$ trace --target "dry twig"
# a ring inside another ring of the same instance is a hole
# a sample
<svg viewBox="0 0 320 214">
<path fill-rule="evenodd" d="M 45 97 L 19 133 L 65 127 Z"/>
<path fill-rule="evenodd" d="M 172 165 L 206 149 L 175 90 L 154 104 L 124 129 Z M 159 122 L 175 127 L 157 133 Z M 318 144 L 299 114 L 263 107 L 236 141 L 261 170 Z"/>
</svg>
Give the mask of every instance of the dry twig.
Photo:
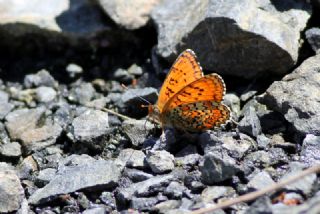
<svg viewBox="0 0 320 214">
<path fill-rule="evenodd" d="M 231 206 L 238 203 L 251 201 L 265 194 L 282 188 L 287 185 L 296 181 L 304 177 L 313 173 L 319 173 L 320 171 L 320 165 L 316 165 L 316 166 L 311 167 L 304 170 L 299 173 L 298 174 L 287 179 L 279 182 L 266 188 L 250 193 L 240 196 L 236 198 L 225 201 L 217 204 L 213 206 L 196 210 L 190 213 L 193 214 L 200 214 L 217 210 L 218 209 L 223 209 Z"/>
</svg>

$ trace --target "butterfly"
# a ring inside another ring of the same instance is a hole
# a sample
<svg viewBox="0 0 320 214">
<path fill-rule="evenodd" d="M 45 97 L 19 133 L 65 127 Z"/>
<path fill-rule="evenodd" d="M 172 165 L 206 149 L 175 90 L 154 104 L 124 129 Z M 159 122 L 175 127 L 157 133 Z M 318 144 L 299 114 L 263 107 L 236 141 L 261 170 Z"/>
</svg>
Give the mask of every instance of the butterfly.
<svg viewBox="0 0 320 214">
<path fill-rule="evenodd" d="M 192 50 L 188 49 L 179 55 L 170 70 L 160 90 L 158 99 L 155 105 L 149 105 L 148 108 L 150 118 L 160 123 L 162 127 L 173 127 L 184 131 L 197 132 L 212 129 L 220 126 L 226 123 L 230 117 L 230 111 L 228 107 L 222 103 L 226 90 L 225 84 L 223 80 L 219 75 L 214 73 L 204 76 L 201 67 L 198 62 L 195 54 Z"/>
</svg>

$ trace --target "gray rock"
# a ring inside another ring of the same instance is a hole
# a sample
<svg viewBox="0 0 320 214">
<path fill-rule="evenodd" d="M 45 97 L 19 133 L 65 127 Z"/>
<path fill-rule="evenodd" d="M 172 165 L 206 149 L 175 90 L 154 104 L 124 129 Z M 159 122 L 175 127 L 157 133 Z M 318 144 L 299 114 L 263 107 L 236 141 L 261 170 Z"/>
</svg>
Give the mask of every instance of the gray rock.
<svg viewBox="0 0 320 214">
<path fill-rule="evenodd" d="M 60 126 L 49 119 L 45 120 L 45 108 L 40 107 L 33 109 L 20 109 L 9 113 L 6 117 L 6 122 L 5 124 L 11 138 L 11 140 L 20 140 L 25 148 L 27 153 L 31 151 L 35 151 L 55 143 L 57 138 L 60 136 L 62 129 Z"/>
<path fill-rule="evenodd" d="M 255 166 L 258 167 L 267 167 L 273 165 L 275 165 L 281 163 L 286 163 L 289 161 L 287 156 L 283 149 L 279 148 L 272 148 L 268 151 L 270 152 L 263 151 L 259 151 L 253 152 L 247 155 L 244 159 L 245 165 L 253 167 Z"/>
<path fill-rule="evenodd" d="M 155 8 L 152 12 L 151 16 L 157 27 L 158 31 L 158 40 L 157 51 L 163 57 L 173 59 L 178 53 L 187 48 L 192 48 L 198 55 L 203 67 L 208 70 L 216 70 L 223 74 L 252 78 L 260 74 L 272 71 L 277 74 L 282 74 L 288 71 L 294 65 L 298 57 L 300 34 L 306 26 L 308 20 L 311 14 L 311 6 L 304 2 L 299 2 L 291 0 L 283 4 L 273 1 L 254 1 L 250 0 L 240 1 L 229 0 L 225 1 L 191 1 L 185 2 L 184 0 L 174 1 L 167 0 Z"/>
<path fill-rule="evenodd" d="M 240 99 L 242 102 L 246 102 L 247 101 L 253 97 L 258 93 L 258 91 L 253 89 L 254 90 L 250 89 L 252 90 L 245 91 L 245 92 L 241 94 Z"/>
<path fill-rule="evenodd" d="M 21 134 L 21 138 L 22 144 L 25 149 L 25 152 L 28 153 L 32 151 L 35 151 L 40 150 L 56 143 L 57 138 L 61 135 L 62 129 L 58 124 L 51 121 L 46 121 L 46 123 L 42 127 L 38 127 L 34 129 L 27 130 Z"/>
<path fill-rule="evenodd" d="M 80 85 L 77 85 L 73 88 L 72 88 L 68 97 L 69 100 L 75 102 L 77 102 L 83 105 L 85 105 L 92 100 L 96 92 L 94 88 L 91 83 L 80 83 Z"/>
<path fill-rule="evenodd" d="M 155 197 L 144 198 L 140 197 L 139 198 L 135 197 L 133 197 L 131 201 L 130 207 L 131 207 L 136 210 L 141 211 L 147 211 L 151 209 L 154 205 L 158 203 L 159 200 Z"/>
<path fill-rule="evenodd" d="M 141 151 L 128 148 L 128 149 L 122 149 L 116 161 L 118 163 L 124 166 L 130 167 L 143 169 L 146 168 L 147 164 L 146 163 L 146 155 Z"/>
<path fill-rule="evenodd" d="M 240 167 L 237 163 L 236 160 L 229 156 L 227 152 L 224 150 L 217 148 L 217 149 L 210 152 L 204 155 L 203 161 L 200 165 L 200 169 L 201 173 L 202 181 L 207 184 L 210 185 L 229 179 L 237 173 L 240 172 Z"/>
<path fill-rule="evenodd" d="M 208 186 L 202 191 L 201 196 L 202 201 L 206 203 L 211 203 L 217 200 L 218 199 L 224 198 L 225 199 L 229 198 L 233 198 L 237 196 L 236 192 L 232 187 L 226 186 Z"/>
<path fill-rule="evenodd" d="M 84 214 L 103 214 L 107 213 L 107 212 L 106 208 L 105 208 L 101 206 L 99 207 L 95 207 L 88 209 L 85 210 L 81 213 Z"/>
<path fill-rule="evenodd" d="M 46 168 L 48 169 L 41 170 L 36 178 L 36 179 L 35 183 L 39 186 L 44 186 L 50 182 L 56 175 L 57 170 L 52 168 Z"/>
<path fill-rule="evenodd" d="M 9 100 L 9 96 L 6 92 L 2 91 L 0 91 L 0 118 L 1 120 L 13 109 L 14 105 L 8 102 Z"/>
<path fill-rule="evenodd" d="M 167 213 L 172 210 L 178 208 L 181 204 L 182 203 L 178 200 L 166 200 L 168 201 L 161 202 L 157 204 L 153 207 L 154 211 L 155 211 L 159 213 L 163 213 L 161 214 Z"/>
<path fill-rule="evenodd" d="M 234 118 L 238 118 L 240 114 L 240 100 L 238 96 L 234 94 L 230 93 L 227 93 L 224 98 L 224 104 L 225 104 L 230 107 L 230 109 L 232 113 L 231 117 L 232 116 Z"/>
<path fill-rule="evenodd" d="M 132 184 L 132 185 L 126 188 L 121 188 L 120 187 L 118 196 L 119 200 L 124 201 L 129 201 L 131 200 L 133 196 L 140 197 L 145 197 L 153 195 L 156 193 L 165 189 L 171 181 L 176 180 L 175 176 L 171 174 L 168 175 L 159 175 L 151 178 L 147 180 Z"/>
<path fill-rule="evenodd" d="M 121 170 L 113 162 L 109 161 L 102 160 L 98 160 L 84 165 L 66 167 L 62 170 L 59 170 L 57 174 L 47 185 L 40 189 L 30 196 L 29 200 L 28 200 L 30 204 L 39 204 L 48 200 L 61 194 L 65 194 L 88 188 L 92 189 L 111 188 L 115 186 L 118 182 L 120 178 Z M 72 182 L 70 182 L 70 178 L 72 178 Z"/>
<path fill-rule="evenodd" d="M 147 180 L 153 177 L 153 175 L 142 171 L 141 170 L 133 169 L 125 169 L 124 173 L 125 173 L 128 178 L 134 182 L 139 182 Z"/>
<path fill-rule="evenodd" d="M 5 117 L 14 107 L 14 105 L 10 103 L 6 102 L 0 102 L 0 118 L 1 120 L 5 118 Z"/>
<path fill-rule="evenodd" d="M 251 136 L 256 137 L 262 132 L 261 128 L 260 121 L 254 108 L 252 107 L 251 107 L 248 109 L 249 110 L 244 112 L 244 116 L 243 118 L 239 123 L 238 127 L 239 131 L 247 134 Z"/>
<path fill-rule="evenodd" d="M 30 155 L 23 159 L 23 161 L 19 164 L 17 168 L 19 176 L 22 179 L 30 179 L 31 175 L 36 171 L 38 171 L 38 165 L 34 158 Z"/>
<path fill-rule="evenodd" d="M 223 141 L 215 132 L 205 132 L 200 135 L 200 144 L 202 148 L 203 149 L 205 154 L 211 151 L 211 148 L 216 146 L 223 145 L 224 142 Z"/>
<path fill-rule="evenodd" d="M 122 102 L 126 105 L 128 106 L 138 102 L 141 102 L 139 97 L 141 97 L 147 100 L 151 103 L 155 103 L 157 99 L 157 91 L 155 88 L 149 87 L 145 87 L 147 88 L 139 89 L 129 89 L 125 91 L 121 97 Z"/>
<path fill-rule="evenodd" d="M 87 145 L 95 149 L 101 149 L 105 144 L 104 136 L 105 137 L 111 131 L 109 127 L 108 117 L 108 113 L 98 110 L 87 110 L 73 120 L 72 125 L 72 129 L 71 131 L 74 141 L 85 143 Z"/>
<path fill-rule="evenodd" d="M 55 87 L 57 84 L 54 78 L 50 75 L 48 71 L 43 69 L 38 72 L 39 73 L 27 75 L 26 76 L 24 80 L 24 84 L 26 88 L 38 87 L 40 86 Z"/>
<path fill-rule="evenodd" d="M 273 185 L 275 183 L 269 174 L 265 171 L 261 171 L 255 175 L 249 180 L 248 185 L 247 183 L 248 188 L 253 188 L 251 189 L 259 190 L 271 185 Z"/>
<path fill-rule="evenodd" d="M 102 192 L 99 198 L 103 203 L 109 207 L 114 208 L 112 209 L 116 209 L 116 202 L 115 197 L 113 193 L 109 191 L 104 191 L 106 192 Z M 89 202 L 90 204 L 90 201 Z"/>
<path fill-rule="evenodd" d="M 280 81 L 274 82 L 267 90 L 262 100 L 269 108 L 282 113 L 287 121 L 292 124 L 299 134 L 309 134 L 320 135 L 320 100 L 319 96 L 320 90 L 320 86 L 319 81 L 320 75 L 318 71 L 320 67 L 319 68 L 320 54 L 307 59 L 296 69 L 291 73 L 287 75 Z"/>
<path fill-rule="evenodd" d="M 59 168 L 61 168 L 71 166 L 77 166 L 84 165 L 95 162 L 97 160 L 92 157 L 86 154 L 79 155 L 73 154 L 69 156 L 68 156 L 63 159 L 62 158 L 59 162 Z"/>
<path fill-rule="evenodd" d="M 80 66 L 76 64 L 72 63 L 71 63 L 67 65 L 66 70 L 71 78 L 73 78 L 78 75 L 82 73 L 83 73 L 83 68 Z"/>
<path fill-rule="evenodd" d="M 29 130 L 31 130 L 36 129 L 40 119 L 44 116 L 45 110 L 44 108 L 40 107 L 39 108 L 31 109 L 21 109 L 10 112 L 6 117 L 6 122 L 5 124 L 10 136 L 12 140 L 21 140 L 21 138 L 22 134 Z"/>
<path fill-rule="evenodd" d="M 263 134 L 261 134 L 257 136 L 257 144 L 259 149 L 266 149 L 269 145 L 270 147 L 271 142 L 271 139 L 267 137 Z"/>
<path fill-rule="evenodd" d="M 22 186 L 21 185 L 19 177 L 18 177 L 14 171 L 10 170 L 8 170 L 4 171 L 0 170 L 0 201 L 0 212 L 3 213 L 7 213 L 17 211 L 20 207 L 22 203 L 25 196 L 24 195 L 24 190 Z"/>
<path fill-rule="evenodd" d="M 1 24 L 7 24 L 22 23 L 35 26 L 37 30 L 30 28 L 22 29 L 17 26 L 13 26 L 18 28 L 12 31 L 20 33 L 17 35 L 27 35 L 31 31 L 36 34 L 33 36 L 44 35 L 48 35 L 43 32 L 39 32 L 39 29 L 52 32 L 50 36 L 55 35 L 54 33 L 59 32 L 72 33 L 72 35 L 81 36 L 88 36 L 101 31 L 105 30 L 108 26 L 105 20 L 103 19 L 104 15 L 100 8 L 94 2 L 83 0 L 74 1 L 62 0 L 55 1 L 55 7 L 52 7 L 52 2 L 34 1 L 27 3 L 18 1 L 18 2 L 11 2 L 9 9 L 6 4 L 2 3 L 0 4 L 0 8 L 6 12 L 1 15 Z M 49 42 L 55 42 L 54 40 Z"/>
<path fill-rule="evenodd" d="M 162 0 L 141 0 L 129 2 L 124 0 L 119 1 L 115 0 L 99 0 L 99 2 L 106 14 L 110 16 L 111 19 L 119 25 L 126 28 L 131 30 L 140 28 L 144 26 L 149 21 L 151 10 Z"/>
<path fill-rule="evenodd" d="M 289 190 L 295 190 L 302 191 L 304 195 L 308 195 L 313 191 L 317 181 L 317 177 L 316 174 L 313 173 L 300 179 L 297 181 L 285 186 L 286 189 Z M 285 179 L 289 178 L 298 174 L 302 171 L 305 166 L 306 165 L 298 162 L 291 162 L 289 166 L 290 166 L 290 168 L 288 172 L 281 178 L 281 180 L 285 180 Z"/>
<path fill-rule="evenodd" d="M 168 152 L 164 150 L 160 151 L 150 151 L 148 152 L 146 157 L 146 161 L 151 169 L 154 173 L 158 174 L 170 171 L 174 169 L 174 156 Z"/>
<path fill-rule="evenodd" d="M 12 165 L 6 162 L 0 162 L 0 171 L 5 171 L 10 170 L 14 171 L 15 169 Z"/>
<path fill-rule="evenodd" d="M 197 165 L 198 165 L 199 162 L 201 157 L 197 152 L 197 148 L 195 146 L 191 145 L 188 145 L 176 154 L 175 163 L 177 166 L 181 166 L 185 169 L 189 169 Z"/>
<path fill-rule="evenodd" d="M 36 89 L 36 100 L 39 102 L 45 103 L 53 101 L 56 97 L 57 96 L 57 92 L 52 88 L 51 87 L 41 86 Z"/>
<path fill-rule="evenodd" d="M 0 156 L 2 156 L 10 158 L 16 158 L 22 155 L 21 146 L 18 142 L 11 142 L 13 143 L 9 143 L 0 145 Z"/>
<path fill-rule="evenodd" d="M 300 155 L 301 161 L 307 165 L 308 166 L 312 166 L 320 163 L 320 138 L 319 136 L 315 136 L 311 134 L 307 134 L 303 141 L 301 150 Z"/>
<path fill-rule="evenodd" d="M 176 181 L 172 181 L 167 187 L 164 192 L 164 194 L 170 198 L 178 199 L 182 198 L 183 194 L 189 190 L 182 184 Z"/>
<path fill-rule="evenodd" d="M 131 141 L 131 143 L 135 146 L 140 146 L 143 144 L 147 137 L 150 130 L 152 130 L 153 126 L 150 122 L 142 120 L 125 120 L 124 122 L 123 120 L 122 126 L 123 130 L 127 136 Z"/>
<path fill-rule="evenodd" d="M 265 213 L 274 213 L 271 211 L 273 211 L 272 207 L 272 203 L 270 198 L 266 196 L 263 196 L 259 198 L 258 197 L 256 201 L 252 203 L 252 205 L 243 213 L 248 214 Z"/>
<path fill-rule="evenodd" d="M 238 136 L 231 136 L 225 135 L 220 138 L 224 143 L 222 145 L 223 148 L 227 149 L 231 157 L 236 158 L 241 158 L 245 155 L 249 153 L 251 151 L 256 150 L 257 146 L 255 141 L 253 139 L 246 135 L 241 133 L 240 132 Z"/>
<path fill-rule="evenodd" d="M 115 80 L 116 80 L 120 81 L 118 82 L 131 83 L 134 78 L 134 76 L 130 74 L 129 73 L 127 70 L 120 68 L 116 70 L 113 75 Z"/>
<path fill-rule="evenodd" d="M 9 101 L 9 97 L 8 93 L 5 92 L 0 90 L 0 103 L 7 103 Z"/>
<path fill-rule="evenodd" d="M 315 52 L 319 52 L 320 48 L 320 28 L 310 28 L 312 29 L 308 29 L 305 33 L 306 38 L 308 42 L 312 48 Z"/>
<path fill-rule="evenodd" d="M 139 66 L 135 64 L 132 64 L 128 69 L 128 73 L 130 73 L 132 75 L 137 76 L 141 76 L 143 73 L 143 69 Z"/>
</svg>

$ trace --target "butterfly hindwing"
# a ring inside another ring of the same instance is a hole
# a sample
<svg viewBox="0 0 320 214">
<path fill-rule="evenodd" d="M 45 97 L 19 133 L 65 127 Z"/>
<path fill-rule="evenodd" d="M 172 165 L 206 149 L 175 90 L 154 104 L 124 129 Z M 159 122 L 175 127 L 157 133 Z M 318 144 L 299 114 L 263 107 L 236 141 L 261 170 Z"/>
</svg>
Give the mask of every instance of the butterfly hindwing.
<svg viewBox="0 0 320 214">
<path fill-rule="evenodd" d="M 175 127 L 182 130 L 195 132 L 198 131 L 202 131 L 212 129 L 220 126 L 224 124 L 229 120 L 230 116 L 230 111 L 228 107 L 223 104 L 212 101 L 203 101 L 199 102 L 186 104 L 181 105 L 169 111 L 167 116 L 170 124 Z"/>
</svg>

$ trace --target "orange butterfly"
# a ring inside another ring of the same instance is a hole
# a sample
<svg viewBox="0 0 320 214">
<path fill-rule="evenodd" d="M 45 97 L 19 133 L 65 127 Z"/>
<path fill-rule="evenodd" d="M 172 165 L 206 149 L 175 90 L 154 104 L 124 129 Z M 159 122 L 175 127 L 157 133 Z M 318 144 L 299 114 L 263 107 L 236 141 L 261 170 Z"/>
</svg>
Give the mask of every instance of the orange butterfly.
<svg viewBox="0 0 320 214">
<path fill-rule="evenodd" d="M 154 105 L 149 105 L 149 117 L 159 122 L 162 127 L 174 127 L 182 130 L 194 132 L 198 131 L 202 131 L 214 128 L 226 123 L 230 117 L 230 111 L 228 107 L 221 103 L 223 99 L 226 89 L 223 79 L 217 74 L 203 75 L 202 69 L 197 60 L 195 54 L 192 50 L 188 49 L 179 55 L 169 72 L 164 82 L 160 91 L 157 103 Z"/>
</svg>

